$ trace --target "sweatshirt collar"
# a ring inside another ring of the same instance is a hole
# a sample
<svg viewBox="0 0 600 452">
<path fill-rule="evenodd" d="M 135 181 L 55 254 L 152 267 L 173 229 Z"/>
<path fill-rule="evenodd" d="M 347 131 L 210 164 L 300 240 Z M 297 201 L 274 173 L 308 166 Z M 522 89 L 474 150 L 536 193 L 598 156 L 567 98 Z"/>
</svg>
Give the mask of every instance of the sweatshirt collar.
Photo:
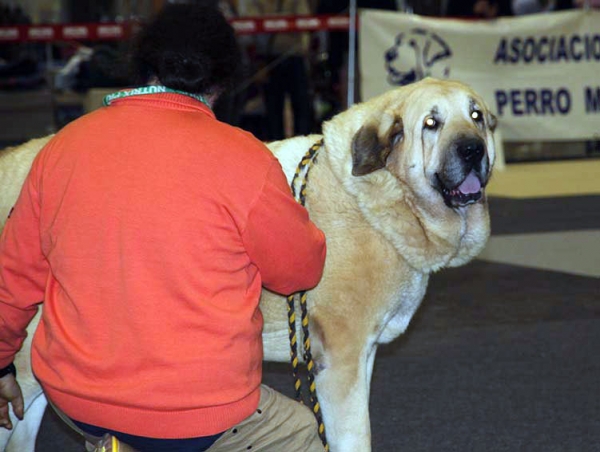
<svg viewBox="0 0 600 452">
<path fill-rule="evenodd" d="M 113 104 L 113 102 L 128 98 L 138 98 L 142 96 L 153 95 L 161 95 L 159 96 L 152 96 L 147 100 L 153 99 L 170 100 L 190 106 L 200 106 L 199 104 L 203 104 L 202 107 L 208 108 L 212 112 L 211 106 L 205 97 L 201 95 L 173 89 L 159 85 L 150 85 L 122 90 L 105 96 L 102 103 L 106 106 Z"/>
<path fill-rule="evenodd" d="M 152 94 L 169 93 L 179 94 L 188 96 L 203 103 L 211 109 L 210 105 L 204 96 L 179 90 L 175 90 L 161 85 L 149 85 L 120 91 L 110 94 L 104 97 L 103 104 L 108 107 L 113 100 L 122 98 Z"/>
</svg>

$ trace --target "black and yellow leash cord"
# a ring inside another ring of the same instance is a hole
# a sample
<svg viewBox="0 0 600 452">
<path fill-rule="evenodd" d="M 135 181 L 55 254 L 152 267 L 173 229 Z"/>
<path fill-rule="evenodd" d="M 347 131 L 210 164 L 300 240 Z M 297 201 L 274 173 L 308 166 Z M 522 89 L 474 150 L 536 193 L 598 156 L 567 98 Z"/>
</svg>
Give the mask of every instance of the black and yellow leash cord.
<svg viewBox="0 0 600 452">
<path fill-rule="evenodd" d="M 299 373 L 298 345 L 297 340 L 295 306 L 295 296 L 299 295 L 301 310 L 301 321 L 303 336 L 304 359 L 307 367 L 309 393 L 311 406 L 318 423 L 318 431 L 326 452 L 330 449 L 326 439 L 325 428 L 317 396 L 314 375 L 314 362 L 311 351 L 306 291 L 298 292 L 287 297 L 288 311 L 288 326 L 291 354 L 292 374 L 294 378 L 294 383 L 296 398 L 299 402 L 303 402 L 302 389 L 302 382 Z M 316 161 L 316 154 L 323 145 L 323 138 L 312 146 L 301 160 L 297 168 L 291 184 L 292 192 L 294 196 L 302 206 L 305 206 L 306 198 L 306 190 L 310 168 Z M 298 192 L 296 190 L 296 183 L 303 173 L 303 179 Z"/>
</svg>

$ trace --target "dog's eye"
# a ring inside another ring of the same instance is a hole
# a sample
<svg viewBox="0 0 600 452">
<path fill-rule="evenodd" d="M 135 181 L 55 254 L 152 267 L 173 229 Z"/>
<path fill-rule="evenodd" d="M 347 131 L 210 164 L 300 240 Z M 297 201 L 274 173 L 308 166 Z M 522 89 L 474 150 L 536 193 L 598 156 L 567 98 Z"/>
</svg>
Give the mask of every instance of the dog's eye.
<svg viewBox="0 0 600 452">
<path fill-rule="evenodd" d="M 483 120 L 483 115 L 481 111 L 477 110 L 473 110 L 471 113 L 471 118 L 476 122 L 482 122 Z"/>
<path fill-rule="evenodd" d="M 431 130 L 435 130 L 438 126 L 439 123 L 438 122 L 435 118 L 431 117 L 429 117 L 425 119 L 424 123 L 424 127 Z"/>
</svg>

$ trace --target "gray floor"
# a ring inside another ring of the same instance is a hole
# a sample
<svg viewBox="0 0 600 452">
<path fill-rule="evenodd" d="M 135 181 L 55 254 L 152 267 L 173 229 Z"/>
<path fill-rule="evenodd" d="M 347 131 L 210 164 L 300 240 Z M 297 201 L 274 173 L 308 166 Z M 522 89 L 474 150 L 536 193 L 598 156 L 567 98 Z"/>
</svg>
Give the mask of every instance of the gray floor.
<svg viewBox="0 0 600 452">
<path fill-rule="evenodd" d="M 600 196 L 519 200 L 495 198 L 491 200 L 493 236 L 483 258 L 461 268 L 443 271 L 433 276 L 427 297 L 405 336 L 379 350 L 372 383 L 371 412 L 374 450 L 424 452 L 467 451 L 587 452 L 600 451 L 600 400 L 598 387 L 600 364 L 597 355 L 600 348 L 600 256 L 598 252 L 600 227 Z M 38 440 L 38 451 L 81 451 L 78 441 L 47 412 Z M 290 395 L 293 385 L 287 365 L 265 364 L 265 382 Z"/>
</svg>

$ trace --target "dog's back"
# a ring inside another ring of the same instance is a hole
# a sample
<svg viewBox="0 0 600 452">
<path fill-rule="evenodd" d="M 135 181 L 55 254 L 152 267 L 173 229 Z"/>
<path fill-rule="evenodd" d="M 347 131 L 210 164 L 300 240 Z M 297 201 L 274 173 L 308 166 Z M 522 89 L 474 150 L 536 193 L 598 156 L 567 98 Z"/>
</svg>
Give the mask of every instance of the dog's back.
<svg viewBox="0 0 600 452">
<path fill-rule="evenodd" d="M 34 159 L 38 153 L 50 139 L 52 135 L 45 137 L 34 139 L 20 145 L 0 150 L 0 231 L 3 226 L 10 211 L 18 198 L 23 182 L 27 175 Z"/>
</svg>

